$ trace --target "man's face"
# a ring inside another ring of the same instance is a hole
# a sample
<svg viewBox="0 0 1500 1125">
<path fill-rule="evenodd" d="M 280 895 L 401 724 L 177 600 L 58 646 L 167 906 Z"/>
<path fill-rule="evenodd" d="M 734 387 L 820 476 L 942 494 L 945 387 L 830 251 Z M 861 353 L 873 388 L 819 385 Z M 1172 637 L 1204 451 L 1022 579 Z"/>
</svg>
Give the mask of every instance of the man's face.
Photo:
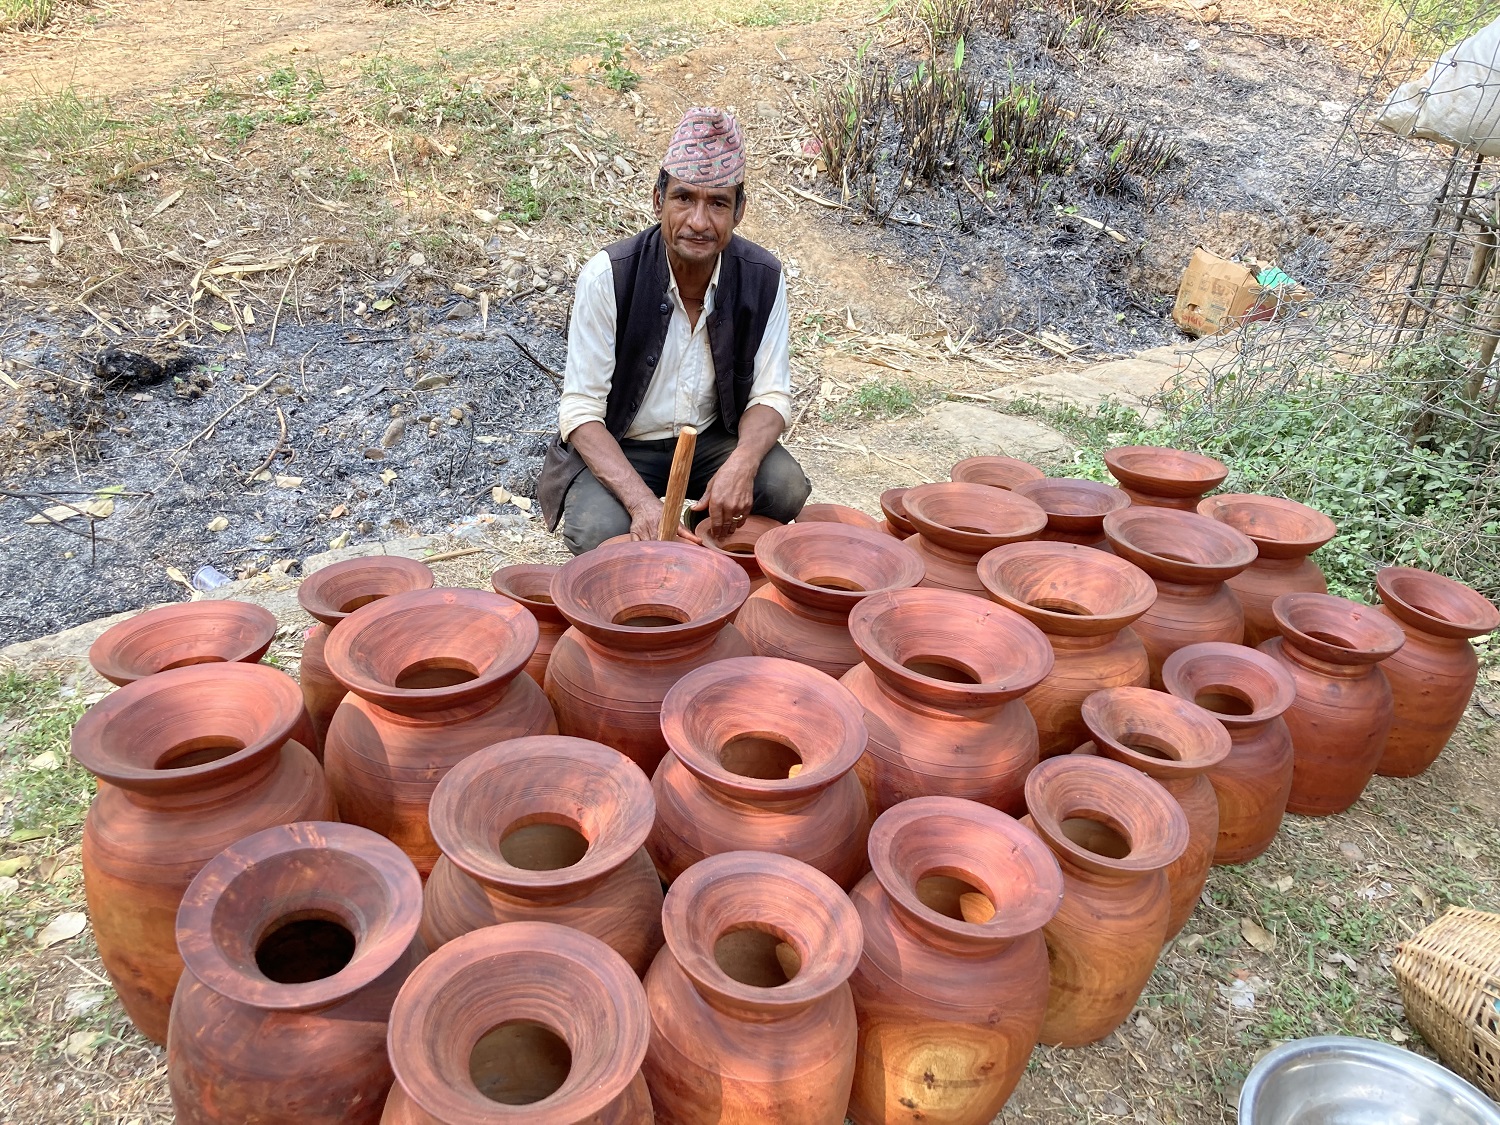
<svg viewBox="0 0 1500 1125">
<path fill-rule="evenodd" d="M 711 264 L 728 245 L 743 212 L 735 206 L 737 191 L 735 187 L 705 187 L 689 184 L 669 176 L 664 193 L 657 193 L 653 202 L 666 244 L 678 259 L 691 264 Z"/>
</svg>

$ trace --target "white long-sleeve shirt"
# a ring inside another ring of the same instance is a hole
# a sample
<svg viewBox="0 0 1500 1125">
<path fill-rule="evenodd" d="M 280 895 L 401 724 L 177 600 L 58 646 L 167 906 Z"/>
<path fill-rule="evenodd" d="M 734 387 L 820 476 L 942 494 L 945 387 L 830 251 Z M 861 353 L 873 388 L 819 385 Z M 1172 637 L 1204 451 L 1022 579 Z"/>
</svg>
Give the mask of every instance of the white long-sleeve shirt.
<svg viewBox="0 0 1500 1125">
<path fill-rule="evenodd" d="M 673 274 L 668 288 L 673 307 L 661 356 L 641 406 L 624 438 L 643 440 L 673 438 L 684 424 L 701 431 L 719 418 L 714 365 L 706 326 L 716 298 L 722 256 L 710 280 L 697 324 L 693 327 Z M 559 432 L 565 442 L 575 427 L 590 421 L 603 422 L 614 371 L 617 316 L 610 259 L 602 250 L 585 264 L 578 277 L 570 326 L 563 389 L 559 406 Z M 749 406 L 772 406 L 790 423 L 789 320 L 784 272 L 755 359 Z"/>
</svg>

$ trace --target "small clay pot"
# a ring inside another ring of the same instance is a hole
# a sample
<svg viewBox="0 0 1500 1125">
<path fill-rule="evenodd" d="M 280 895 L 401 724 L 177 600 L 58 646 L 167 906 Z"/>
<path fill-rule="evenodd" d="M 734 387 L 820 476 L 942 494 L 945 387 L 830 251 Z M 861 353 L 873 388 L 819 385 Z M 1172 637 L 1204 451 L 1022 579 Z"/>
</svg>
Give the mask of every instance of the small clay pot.
<svg viewBox="0 0 1500 1125">
<path fill-rule="evenodd" d="M 1237 598 L 1225 582 L 1245 569 L 1257 556 L 1253 542 L 1233 528 L 1191 512 L 1147 506 L 1132 507 L 1105 517 L 1104 530 L 1114 552 L 1149 574 L 1158 589 L 1155 604 L 1132 625 L 1145 647 L 1150 665 L 1152 686 L 1161 689 L 1161 664 L 1176 650 L 1189 644 L 1216 641 L 1240 644 L 1244 636 L 1244 615 Z"/>
<path fill-rule="evenodd" d="M 1044 541 L 1071 543 L 1091 547 L 1101 547 L 1107 545 L 1102 526 L 1106 515 L 1130 506 L 1130 498 L 1118 488 L 1086 479 L 1064 478 L 1046 478 L 1018 484 L 1013 492 L 1036 503 L 1047 516 L 1046 529 L 1037 537 Z"/>
<path fill-rule="evenodd" d="M 1041 930 L 1061 905 L 1063 883 L 1058 864 L 1044 844 L 1009 816 L 969 801 L 930 796 L 905 802 L 880 816 L 869 839 L 872 871 L 851 893 L 865 935 L 863 955 L 850 982 L 859 1023 L 859 1049 L 848 1116 L 858 1125 L 921 1121 L 987 1123 L 999 1112 L 1015 1088 L 1041 1032 L 1049 990 L 1049 966 Z"/>
<path fill-rule="evenodd" d="M 864 874 L 870 817 L 861 785 L 853 770 L 866 747 L 867 735 L 861 703 L 830 677 L 801 663 L 765 657 L 743 657 L 716 662 L 689 673 L 669 691 L 662 707 L 662 730 L 672 752 L 663 758 L 652 781 L 658 814 L 646 845 L 663 880 L 670 883 L 705 857 L 729 851 L 770 851 L 804 861 L 847 889 Z"/>
<path fill-rule="evenodd" d="M 391 1011 L 387 1043 L 396 1079 L 382 1118 L 383 1125 L 652 1125 L 652 1104 L 640 1070 L 652 1032 L 643 986 L 621 957 L 597 939 L 576 930 L 546 922 L 526 921 L 484 928 L 457 938 L 430 956 L 411 975 Z"/>
<path fill-rule="evenodd" d="M 1448 743 L 1472 695 L 1478 672 L 1478 659 L 1469 640 L 1500 629 L 1500 612 L 1486 599 L 1468 587 L 1449 578 L 1414 568 L 1390 567 L 1377 572 L 1376 583 L 1382 609 L 1402 630 L 1407 640 L 1400 650 L 1380 664 L 1393 692 L 1393 725 L 1376 772 L 1386 776 L 1411 777 L 1426 771 Z"/>
<path fill-rule="evenodd" d="M 633 542 L 599 547 L 564 564 L 554 581 L 553 592 L 557 605 L 572 626 L 554 648 L 545 684 L 562 733 L 601 742 L 627 755 L 650 776 L 668 748 L 660 730 L 661 702 L 672 685 L 693 669 L 717 660 L 752 654 L 742 635 L 729 623 L 749 595 L 749 580 L 742 568 L 725 556 L 687 543 Z"/>
<path fill-rule="evenodd" d="M 82 861 L 89 914 L 100 957 L 133 1024 L 152 1041 L 165 1044 L 172 997 L 182 971 L 176 936 L 176 915 L 184 893 L 201 868 L 228 845 L 262 829 L 295 821 L 333 819 L 335 809 L 322 772 L 310 751 L 290 737 L 306 721 L 297 682 L 276 669 L 254 664 L 226 663 L 163 671 L 124 687 L 95 704 L 72 729 L 72 757 L 102 781 L 84 822 Z"/>
<path fill-rule="evenodd" d="M 1007 490 L 969 483 L 943 483 L 910 488 L 904 499 L 908 516 L 919 532 L 906 542 L 919 554 L 925 567 L 924 586 L 949 589 L 985 596 L 975 570 L 983 554 L 1007 543 L 1035 539 L 1046 525 L 1047 515 L 1034 503 Z"/>
<path fill-rule="evenodd" d="M 796 517 L 795 523 L 803 524 L 814 523 L 835 523 L 864 528 L 868 530 L 881 530 L 881 521 L 857 509 L 843 505 L 821 503 L 805 505 Z"/>
<path fill-rule="evenodd" d="M 722 540 L 716 540 L 708 532 L 706 524 L 698 529 L 698 534 L 704 546 L 729 558 L 743 569 L 750 582 L 751 593 L 766 585 L 767 581 L 756 555 L 756 546 L 762 535 L 784 525 L 767 517 L 751 515 L 737 528 Z"/>
<path fill-rule="evenodd" d="M 374 833 L 355 826 L 324 822 L 304 822 L 258 832 L 234 843 L 203 867 L 186 893 L 177 916 L 178 943 L 185 969 L 173 1003 L 167 1055 L 170 1091 L 178 1125 L 238 1125 L 251 1121 L 292 1121 L 314 1125 L 376 1125 L 393 1078 L 386 1050 L 386 1025 L 396 994 L 425 953 L 416 935 L 422 904 L 421 879 L 404 853 Z"/>
<path fill-rule="evenodd" d="M 1167 935 L 1171 896 L 1165 871 L 1188 847 L 1189 827 L 1181 806 L 1158 784 L 1122 763 L 1096 756 L 1074 754 L 1042 761 L 1026 780 L 1026 800 L 1031 814 L 1022 822 L 1033 828 L 1058 859 L 1064 881 L 1063 903 L 1044 931 L 1050 962 L 1050 992 L 1039 1041 L 1052 1045 L 1081 1046 L 1103 1039 L 1126 1020 L 1153 972 Z"/>
<path fill-rule="evenodd" d="M 1099 753 L 1152 777 L 1177 800 L 1187 818 L 1189 839 L 1183 854 L 1165 869 L 1170 889 L 1171 908 L 1167 930 L 1168 941 L 1187 923 L 1207 881 L 1218 837 L 1219 822 L 1217 797 L 1206 772 L 1225 761 L 1232 747 L 1228 733 L 1210 712 L 1190 701 L 1142 687 L 1119 687 L 1095 692 L 1083 703 L 1083 720 L 1094 741 L 1078 751 Z"/>
<path fill-rule="evenodd" d="M 1099 688 L 1148 685 L 1151 676 L 1146 651 L 1130 624 L 1150 609 L 1158 593 L 1146 572 L 1116 556 L 1074 543 L 1032 542 L 1001 546 L 983 557 L 977 570 L 980 579 L 991 599 L 1024 617 L 1045 634 L 1054 652 L 1053 669 L 1023 699 L 1037 723 L 1041 758 L 1071 752 L 1089 738 L 1081 716 L 1082 701 Z"/>
<path fill-rule="evenodd" d="M 885 520 L 882 529 L 888 534 L 903 541 L 917 531 L 906 514 L 904 506 L 904 496 L 908 489 L 904 488 L 892 488 L 882 492 L 879 501 Z"/>
<path fill-rule="evenodd" d="M 724 1125 L 842 1125 L 853 1079 L 857 1020 L 847 981 L 861 956 L 862 932 L 854 907 L 835 883 L 809 866 L 779 854 L 742 851 L 715 855 L 688 869 L 667 894 L 663 917 L 666 945 L 653 963 L 645 983 L 653 1027 L 644 1069 L 659 1125 L 715 1121 Z"/>
<path fill-rule="evenodd" d="M 1329 815 L 1345 811 L 1358 800 L 1381 759 L 1393 719 L 1393 692 L 1379 665 L 1402 647 L 1406 637 L 1392 619 L 1378 610 L 1329 595 L 1294 593 L 1277 597 L 1272 609 L 1282 636 L 1264 642 L 1259 649 L 1281 663 L 1290 674 L 1295 686 L 1295 700 L 1284 715 L 1294 749 L 1293 778 L 1286 809 L 1302 815 Z"/>
<path fill-rule="evenodd" d="M 434 790 L 429 812 L 432 833 L 442 851 L 427 885 L 421 933 L 431 950 L 475 929 L 520 921 L 546 921 L 568 926 L 598 938 L 621 955 L 638 975 L 643 975 L 662 943 L 660 916 L 663 891 L 644 846 L 656 809 L 649 782 L 628 758 L 601 744 L 557 735 L 513 739 L 481 750 L 454 766 Z"/>
<path fill-rule="evenodd" d="M 976 456 L 961 461 L 954 465 L 950 474 L 950 480 L 954 482 L 976 484 L 1006 490 L 1013 490 L 1020 484 L 1043 479 L 1044 473 L 1038 468 L 1022 460 L 1001 456 Z"/>
<path fill-rule="evenodd" d="M 985 600 L 952 591 L 920 588 L 876 595 L 861 602 L 850 615 L 850 633 L 864 660 L 841 680 L 866 709 L 870 743 L 857 767 L 873 816 L 916 796 L 941 795 L 975 800 L 1014 814 L 1022 810 L 1022 783 L 1038 758 L 1036 724 L 1021 698 L 1053 669 L 1053 652 L 1044 634 L 1017 614 Z"/>
<path fill-rule="evenodd" d="M 1327 584 L 1321 569 L 1307 557 L 1338 534 L 1335 523 L 1321 512 L 1283 498 L 1244 494 L 1224 494 L 1206 498 L 1197 505 L 1198 513 L 1237 529 L 1255 544 L 1259 556 L 1247 569 L 1225 581 L 1241 603 L 1245 617 L 1244 645 L 1253 646 L 1278 635 L 1270 605 L 1283 593 L 1300 592 L 1327 593 Z"/>
<path fill-rule="evenodd" d="M 757 560 L 772 585 L 750 595 L 736 618 L 736 626 L 756 655 L 796 660 L 837 678 L 859 663 L 860 657 L 848 633 L 848 613 L 871 594 L 916 586 L 924 577 L 923 563 L 915 551 L 882 533 L 848 525 L 813 523 L 792 525 L 767 534 L 756 545 Z"/>
<path fill-rule="evenodd" d="M 560 566 L 547 564 L 515 564 L 495 570 L 491 577 L 491 585 L 495 592 L 517 602 L 526 608 L 538 623 L 538 641 L 535 649 L 524 670 L 539 687 L 543 684 L 550 655 L 558 640 L 568 628 L 566 620 L 553 602 L 551 591 L 552 581 Z"/>
<path fill-rule="evenodd" d="M 1287 671 L 1263 652 L 1238 645 L 1214 642 L 1188 646 L 1175 652 L 1163 665 L 1163 681 L 1167 691 L 1180 699 L 1192 701 L 1211 713 L 1230 735 L 1230 755 L 1206 771 L 1215 792 L 1219 813 L 1218 832 L 1213 859 L 1215 865 L 1243 864 L 1265 852 L 1280 828 L 1292 782 L 1293 752 L 1290 733 L 1282 716 L 1294 699 L 1295 687 Z"/>
<path fill-rule="evenodd" d="M 268 650 L 278 628 L 274 615 L 260 606 L 234 600 L 205 600 L 150 609 L 111 626 L 94 641 L 89 650 L 89 661 L 97 673 L 119 687 L 167 670 L 216 662 L 257 663 Z"/>
<path fill-rule="evenodd" d="M 1228 468 L 1220 461 L 1199 453 L 1154 446 L 1124 446 L 1105 451 L 1103 458 L 1108 469 L 1135 505 L 1169 508 L 1193 512 L 1204 495 L 1220 485 L 1228 477 Z"/>
</svg>

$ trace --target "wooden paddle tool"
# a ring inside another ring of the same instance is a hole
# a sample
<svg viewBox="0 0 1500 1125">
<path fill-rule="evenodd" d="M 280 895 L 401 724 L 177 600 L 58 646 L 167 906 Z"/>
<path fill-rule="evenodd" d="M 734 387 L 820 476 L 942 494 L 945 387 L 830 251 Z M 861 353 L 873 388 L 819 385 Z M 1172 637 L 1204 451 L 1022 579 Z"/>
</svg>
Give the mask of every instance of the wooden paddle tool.
<svg viewBox="0 0 1500 1125">
<path fill-rule="evenodd" d="M 666 490 L 659 536 L 659 541 L 672 541 L 676 539 L 683 508 L 695 451 L 697 432 L 694 426 L 684 425 L 679 432 Z"/>
</svg>

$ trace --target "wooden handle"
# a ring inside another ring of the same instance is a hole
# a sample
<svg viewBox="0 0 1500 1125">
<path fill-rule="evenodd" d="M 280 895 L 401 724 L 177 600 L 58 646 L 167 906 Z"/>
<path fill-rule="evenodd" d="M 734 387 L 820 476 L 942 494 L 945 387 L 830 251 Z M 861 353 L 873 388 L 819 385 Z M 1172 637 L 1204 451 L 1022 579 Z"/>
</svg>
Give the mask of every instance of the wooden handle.
<svg viewBox="0 0 1500 1125">
<path fill-rule="evenodd" d="M 685 425 L 680 429 L 668 480 L 659 535 L 660 541 L 672 541 L 676 538 L 693 462 L 697 433 L 696 428 Z"/>
</svg>

